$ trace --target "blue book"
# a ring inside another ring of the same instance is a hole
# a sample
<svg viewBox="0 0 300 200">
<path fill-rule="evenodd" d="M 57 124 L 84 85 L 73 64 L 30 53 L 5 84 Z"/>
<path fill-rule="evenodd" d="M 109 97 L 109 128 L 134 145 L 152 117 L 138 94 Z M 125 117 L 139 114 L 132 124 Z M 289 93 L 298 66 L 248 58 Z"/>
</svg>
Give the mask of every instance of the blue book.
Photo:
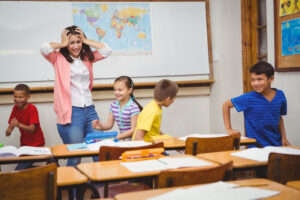
<svg viewBox="0 0 300 200">
<path fill-rule="evenodd" d="M 87 144 L 85 143 L 80 143 L 76 144 L 73 144 L 67 145 L 68 150 L 71 150 L 69 151 L 73 150 L 82 149 L 86 149 L 87 148 Z"/>
</svg>

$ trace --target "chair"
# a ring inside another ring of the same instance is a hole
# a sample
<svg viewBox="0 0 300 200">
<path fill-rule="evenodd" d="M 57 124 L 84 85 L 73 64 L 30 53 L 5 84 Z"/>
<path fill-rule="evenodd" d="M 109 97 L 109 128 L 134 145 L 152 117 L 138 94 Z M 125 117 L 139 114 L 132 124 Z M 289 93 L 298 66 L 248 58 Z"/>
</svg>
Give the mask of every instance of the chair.
<svg viewBox="0 0 300 200">
<path fill-rule="evenodd" d="M 119 147 L 105 146 L 101 146 L 99 150 L 99 161 L 119 160 L 121 156 L 125 151 L 134 150 L 144 149 L 159 148 L 163 148 L 163 144 L 161 141 L 160 143 L 143 146 L 135 147 Z M 137 191 L 146 190 L 151 188 L 149 185 L 153 182 L 149 181 L 152 182 L 148 184 L 135 182 L 133 183 L 125 183 L 113 184 L 108 187 L 108 183 L 104 185 L 104 197 L 108 197 L 113 198 L 116 194 L 124 192 Z"/>
<path fill-rule="evenodd" d="M 232 175 L 232 171 L 233 161 L 229 161 L 229 162 L 219 166 L 210 168 L 202 169 L 204 168 L 187 168 L 171 170 L 162 171 L 159 175 L 158 178 L 158 188 L 164 188 L 169 187 L 182 186 L 196 184 L 209 183 L 224 180 L 231 180 Z"/>
<path fill-rule="evenodd" d="M 270 153 L 268 161 L 267 171 L 267 175 L 268 179 L 284 184 L 288 181 L 296 180 L 300 180 L 300 155 L 283 154 L 277 153 Z"/>
<path fill-rule="evenodd" d="M 185 154 L 196 155 L 202 153 L 206 153 L 231 150 L 239 149 L 240 143 L 240 133 L 236 133 L 231 135 L 221 137 L 205 138 L 197 138 L 193 137 L 187 138 L 185 145 Z"/>
<path fill-rule="evenodd" d="M 0 173 L 0 196 L 1 200 L 12 200 L 10 199 L 19 200 L 33 200 L 31 199 L 38 200 L 55 200 L 57 193 L 57 167 L 55 163 L 51 163 L 46 165 L 47 166 L 38 167 L 17 171 L 2 173 Z"/>
<path fill-rule="evenodd" d="M 160 143 L 143 146 L 135 147 L 119 147 L 105 146 L 101 146 L 99 150 L 99 161 L 100 161 L 119 160 L 123 152 L 124 153 L 125 151 L 134 150 L 146 149 L 157 148 L 163 148 L 163 142 L 160 142 Z"/>
</svg>

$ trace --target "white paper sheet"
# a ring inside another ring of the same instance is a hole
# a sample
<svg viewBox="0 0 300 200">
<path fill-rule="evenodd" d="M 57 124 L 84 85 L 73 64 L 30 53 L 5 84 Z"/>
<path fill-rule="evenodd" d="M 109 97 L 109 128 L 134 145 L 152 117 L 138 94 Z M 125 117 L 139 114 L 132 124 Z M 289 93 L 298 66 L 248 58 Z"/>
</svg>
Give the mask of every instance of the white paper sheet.
<svg viewBox="0 0 300 200">
<path fill-rule="evenodd" d="M 178 138 L 178 139 L 186 141 L 185 140 L 189 137 L 204 138 L 220 137 L 229 136 L 225 133 L 209 134 L 204 134 L 195 133 L 182 137 Z"/>
<path fill-rule="evenodd" d="M 207 166 L 212 165 L 212 163 L 203 161 L 196 158 L 190 157 L 181 157 L 179 158 L 175 157 L 173 158 L 164 158 L 148 160 L 143 161 L 131 162 L 121 162 L 121 166 L 122 165 L 130 170 L 130 171 L 135 172 L 144 172 L 162 170 L 170 169 L 174 169 L 182 167 L 194 167 Z"/>
<path fill-rule="evenodd" d="M 121 165 L 125 167 L 131 171 L 136 173 L 140 172 L 144 172 L 155 171 L 169 169 L 169 166 L 155 159 L 151 160 L 149 160 L 133 162 L 121 162 Z"/>
<path fill-rule="evenodd" d="M 284 147 L 274 147 L 268 146 L 270 147 L 258 148 L 251 148 L 237 152 L 231 153 L 231 155 L 239 157 L 253 160 L 257 161 L 264 162 L 268 161 L 269 154 L 272 152 L 289 154 L 300 155 L 300 151 L 299 149 Z"/>
<path fill-rule="evenodd" d="M 212 165 L 212 163 L 201 160 L 196 158 L 190 157 L 181 157 L 177 158 L 165 157 L 164 158 L 160 158 L 159 160 L 165 163 L 172 168 L 177 169 L 175 168 L 186 167 L 192 167 L 207 166 Z"/>
<path fill-rule="evenodd" d="M 221 181 L 213 183 L 197 186 L 185 189 L 177 189 L 161 195 L 150 198 L 147 200 L 183 200 L 181 199 L 188 200 L 202 199 L 209 200 L 249 200 L 265 198 L 273 196 L 278 194 L 281 192 L 252 187 L 247 187 L 235 188 L 236 184 L 226 183 Z"/>
</svg>

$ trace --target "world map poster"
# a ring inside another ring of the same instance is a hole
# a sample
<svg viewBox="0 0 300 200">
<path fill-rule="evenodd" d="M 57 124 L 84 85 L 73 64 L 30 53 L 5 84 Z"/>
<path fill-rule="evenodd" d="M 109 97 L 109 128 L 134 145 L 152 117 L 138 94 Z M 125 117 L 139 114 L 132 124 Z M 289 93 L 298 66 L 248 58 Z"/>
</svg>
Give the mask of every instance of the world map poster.
<svg viewBox="0 0 300 200">
<path fill-rule="evenodd" d="M 103 42 L 109 45 L 113 50 L 113 55 L 118 56 L 143 56 L 152 55 L 152 42 L 151 31 L 150 8 L 148 3 L 72 3 L 73 21 L 74 25 L 79 26 L 85 34 L 87 38 L 97 41 Z"/>
</svg>

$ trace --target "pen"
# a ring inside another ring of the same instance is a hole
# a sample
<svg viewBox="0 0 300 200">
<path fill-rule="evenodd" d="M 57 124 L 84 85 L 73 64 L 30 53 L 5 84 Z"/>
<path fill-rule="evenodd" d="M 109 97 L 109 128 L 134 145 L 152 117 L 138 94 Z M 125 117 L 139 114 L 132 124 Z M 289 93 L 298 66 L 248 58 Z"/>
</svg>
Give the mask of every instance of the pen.
<svg viewBox="0 0 300 200">
<path fill-rule="evenodd" d="M 269 184 L 265 183 L 251 183 L 253 184 L 249 183 L 251 184 L 247 184 L 243 185 L 243 184 L 233 187 L 235 188 L 246 187 L 255 187 L 266 186 Z"/>
</svg>

